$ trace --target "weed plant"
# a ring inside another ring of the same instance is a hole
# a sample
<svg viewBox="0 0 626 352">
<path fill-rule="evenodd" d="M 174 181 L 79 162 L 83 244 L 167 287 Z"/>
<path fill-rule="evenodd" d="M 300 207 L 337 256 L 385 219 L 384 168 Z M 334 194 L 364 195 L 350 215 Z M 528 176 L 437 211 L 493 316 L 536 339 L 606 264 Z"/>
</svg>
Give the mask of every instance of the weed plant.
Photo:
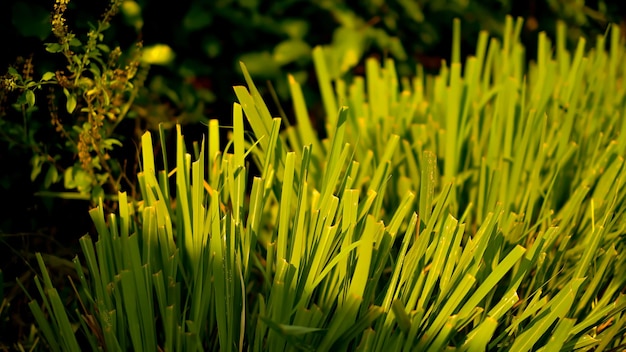
<svg viewBox="0 0 626 352">
<path fill-rule="evenodd" d="M 119 193 L 119 212 L 107 215 L 101 206 L 90 211 L 99 235 L 95 242 L 87 235 L 80 240 L 85 260 L 74 259 L 78 280 L 70 280 L 76 296 L 68 301 L 53 286 L 42 259 L 38 257 L 41 273 L 35 280 L 41 296 L 29 303 L 48 348 L 54 351 L 90 349 L 153 351 L 231 350 L 487 351 L 606 351 L 623 349 L 626 342 L 624 241 L 626 122 L 624 46 L 616 25 L 588 51 L 583 38 L 573 53 L 565 48 L 565 27 L 559 25 L 555 44 L 542 32 L 538 38 L 537 58 L 526 67 L 525 49 L 518 40 L 523 21 L 508 18 L 502 42 L 481 32 L 475 55 L 461 62 L 459 21 L 454 22 L 452 56 L 436 76 L 425 76 L 419 66 L 414 79 L 397 78 L 393 61 L 367 60 L 365 75 L 349 82 L 328 76 L 333 63 L 319 46 L 312 51 L 325 109 L 327 138 L 320 139 L 312 127 L 299 84 L 290 77 L 296 125 L 272 116 L 243 65 L 247 86 L 234 87 L 238 102 L 233 104 L 233 129 L 226 148 L 220 149 L 219 121 L 210 120 L 206 139 L 187 148 L 180 125 L 177 130 L 175 163 L 161 154 L 163 167 L 157 170 L 151 132 L 142 138 L 142 171 L 137 175 L 142 198 L 138 203 Z M 259 175 L 249 175 L 250 163 L 258 164 Z M 244 117 L 250 125 L 251 135 L 244 129 Z"/>
<path fill-rule="evenodd" d="M 24 149 L 32 154 L 30 161 L 32 168 L 30 180 L 42 179 L 42 189 L 39 195 L 73 199 L 93 200 L 94 206 L 99 198 L 114 199 L 122 186 L 133 187 L 134 183 L 129 180 L 126 174 L 126 166 L 110 154 L 123 144 L 114 131 L 126 117 L 146 77 L 147 67 L 141 65 L 141 42 L 137 43 L 130 54 L 124 54 L 119 46 L 110 47 L 104 43 L 104 35 L 123 2 L 119 0 L 111 0 L 101 17 L 84 36 L 76 34 L 67 23 L 68 0 L 56 0 L 51 17 L 51 27 L 55 42 L 45 44 L 46 51 L 61 57 L 66 65 L 58 65 L 54 70 L 43 73 L 39 79 L 35 78 L 34 57 L 22 58 L 0 79 L 0 102 L 5 103 L 13 99 L 12 110 L 0 105 L 0 141 L 7 143 L 10 150 L 14 148 Z M 60 192 L 50 191 L 52 185 L 62 181 L 64 190 Z M 49 116 L 45 124 L 41 120 L 41 109 L 49 109 Z"/>
</svg>

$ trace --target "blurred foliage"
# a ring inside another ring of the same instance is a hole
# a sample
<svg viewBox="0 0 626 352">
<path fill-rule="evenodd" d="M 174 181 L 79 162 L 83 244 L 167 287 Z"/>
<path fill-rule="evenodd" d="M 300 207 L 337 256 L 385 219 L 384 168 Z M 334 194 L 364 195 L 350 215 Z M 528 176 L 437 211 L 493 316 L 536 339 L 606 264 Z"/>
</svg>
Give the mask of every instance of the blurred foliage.
<svg viewBox="0 0 626 352">
<path fill-rule="evenodd" d="M 231 85 L 241 81 L 238 61 L 244 61 L 254 78 L 270 81 L 280 100 L 288 100 L 287 72 L 303 85 L 306 99 L 315 99 L 315 80 L 310 58 L 311 47 L 324 45 L 332 77 L 363 73 L 363 59 L 370 56 L 393 57 L 398 64 L 399 74 L 409 75 L 419 62 L 429 73 L 440 69 L 442 58 L 450 56 L 450 46 L 446 38 L 451 38 L 450 25 L 455 17 L 463 22 L 462 53 L 473 52 L 479 30 L 487 30 L 497 37 L 502 35 L 505 15 L 511 14 L 528 18 L 522 37 L 533 51 L 537 31 L 546 30 L 552 37 L 555 33 L 557 20 L 566 21 L 571 47 L 580 35 L 587 35 L 591 46 L 595 36 L 604 32 L 609 22 L 623 23 L 626 7 L 616 2 L 568 0 L 532 0 L 525 2 L 506 0 L 460 0 L 446 1 L 426 0 L 362 1 L 340 0 L 288 0 L 269 2 L 254 0 L 223 0 L 207 2 L 182 0 L 170 11 L 163 11 L 156 3 L 142 0 L 124 2 L 131 11 L 125 12 L 126 23 L 141 32 L 146 47 L 166 44 L 176 55 L 171 61 L 152 70 L 139 114 L 153 126 L 164 121 L 170 126 L 177 122 L 190 123 L 217 117 L 226 125 L 230 124 Z"/>
<path fill-rule="evenodd" d="M 393 58 L 398 64 L 399 74 L 407 75 L 418 62 L 427 70 L 438 70 L 443 57 L 450 56 L 450 24 L 455 17 L 463 21 L 462 52 L 470 52 L 479 31 L 484 29 L 496 36 L 502 35 L 504 15 L 508 14 L 521 15 L 528 18 L 525 30 L 527 38 L 535 38 L 534 32 L 545 29 L 553 33 L 556 18 L 567 22 L 572 42 L 581 35 L 602 34 L 608 22 L 621 22 L 626 6 L 615 2 L 570 0 L 529 1 L 523 4 L 511 0 L 395 1 L 371 0 L 367 1 L 293 0 L 266 2 L 255 0 L 222 0 L 207 2 L 182 0 L 165 12 L 157 3 L 141 0 L 112 0 L 109 11 L 98 21 L 94 21 L 98 12 L 81 0 L 59 2 L 52 10 L 53 16 L 63 16 L 63 26 L 88 33 L 81 39 L 70 31 L 50 26 L 50 11 L 39 2 L 27 1 L 3 5 L 11 16 L 9 33 L 36 41 L 25 41 L 26 48 L 20 47 L 4 80 L 2 114 L 8 114 L 7 105 L 13 104 L 13 115 L 2 117 L 2 140 L 12 148 L 17 145 L 33 151 L 31 179 L 36 180 L 43 171 L 42 181 L 44 190 L 63 178 L 65 190 L 78 190 L 81 196 L 94 200 L 108 193 L 114 195 L 124 174 L 122 164 L 111 159 L 110 152 L 125 136 L 113 137 L 114 130 L 125 116 L 136 120 L 133 131 L 137 134 L 146 129 L 156 130 L 161 123 L 168 129 L 176 123 L 206 123 L 211 117 L 221 117 L 224 125 L 230 125 L 228 108 L 233 97 L 229 87 L 240 80 L 239 61 L 245 62 L 252 76 L 272 82 L 276 102 L 288 99 L 287 72 L 300 83 L 310 81 L 312 46 L 324 44 L 332 78 L 362 72 L 363 58 L 373 55 Z M 49 109 L 44 109 L 37 96 L 46 94 L 43 84 L 60 88 L 66 100 L 63 104 L 71 118 L 59 118 L 56 106 L 58 92 L 47 92 Z M 39 55 L 35 47 L 29 52 L 30 44 L 57 38 L 57 42 L 45 46 L 48 52 L 62 54 L 67 61 L 60 64 L 58 58 Z M 71 150 L 78 161 L 69 168 L 63 165 L 64 152 Z M 63 136 L 63 140 L 50 143 L 50 127 Z M 305 97 L 311 98 L 314 85 L 305 85 Z M 145 43 L 143 53 L 133 47 L 134 42 Z M 148 72 L 139 72 L 139 54 Z M 67 14 L 56 11 L 60 3 L 69 10 Z M 8 99 L 9 93 L 19 91 L 19 97 Z M 114 16 L 119 8 L 122 16 Z"/>
<path fill-rule="evenodd" d="M 0 99 L 0 151 L 15 156 L 16 160 L 30 159 L 29 178 L 37 183 L 39 191 L 48 192 L 58 181 L 65 181 L 56 190 L 64 197 L 95 200 L 108 194 L 116 194 L 123 181 L 125 190 L 134 186 L 124 177 L 136 167 L 136 146 L 131 140 L 145 130 L 156 130 L 161 123 L 166 129 L 176 124 L 205 123 L 216 116 L 224 126 L 230 125 L 231 85 L 240 83 L 239 61 L 245 62 L 251 74 L 261 80 L 268 80 L 275 104 L 288 99 L 287 72 L 302 84 L 306 99 L 314 99 L 315 82 L 311 60 L 311 47 L 323 45 L 331 78 L 363 73 L 363 59 L 370 56 L 390 57 L 396 60 L 399 74 L 408 75 L 419 62 L 429 73 L 438 70 L 444 57 L 450 57 L 450 24 L 453 18 L 462 19 L 461 53 L 473 52 L 478 31 L 485 29 L 495 36 L 502 35 L 504 15 L 511 14 L 527 18 L 522 37 L 529 41 L 527 48 L 534 48 L 535 31 L 544 30 L 554 35 L 557 20 L 566 21 L 571 44 L 582 34 L 592 46 L 594 35 L 603 34 L 608 23 L 624 23 L 626 6 L 618 2 L 569 0 L 532 0 L 525 2 L 506 0 L 419 0 L 368 1 L 292 0 L 265 2 L 254 0 L 220 0 L 208 2 L 181 0 L 164 12 L 160 4 L 144 0 L 112 0 L 109 5 L 81 0 L 43 4 L 34 0 L 0 4 L 3 33 L 18 39 L 0 54 L 0 65 L 7 67 Z M 0 185 L 7 190 L 15 179 L 2 174 Z M 51 26 L 51 14 L 62 19 L 64 23 Z M 320 104 L 310 104 L 314 121 Z M 59 4 L 65 9 L 59 14 Z"/>
</svg>

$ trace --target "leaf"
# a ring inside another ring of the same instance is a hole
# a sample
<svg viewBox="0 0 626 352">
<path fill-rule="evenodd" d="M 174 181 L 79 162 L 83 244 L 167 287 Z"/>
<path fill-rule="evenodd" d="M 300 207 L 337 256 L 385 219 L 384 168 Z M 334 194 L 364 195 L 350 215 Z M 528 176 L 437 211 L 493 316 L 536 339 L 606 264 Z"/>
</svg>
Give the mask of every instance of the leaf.
<svg viewBox="0 0 626 352">
<path fill-rule="evenodd" d="M 76 97 L 72 94 L 71 94 L 67 88 L 63 88 L 63 91 L 67 99 L 66 106 L 67 111 L 71 114 L 75 109 L 77 104 Z"/>
<path fill-rule="evenodd" d="M 21 75 L 17 70 L 16 68 L 11 66 L 11 67 L 8 68 L 8 73 L 14 78 L 20 80 L 22 79 Z"/>
<path fill-rule="evenodd" d="M 544 333 L 546 333 L 557 319 L 564 319 L 568 314 L 576 296 L 579 287 L 586 280 L 583 278 L 577 278 L 570 281 L 541 311 L 531 322 L 527 329 L 519 335 L 511 347 L 510 351 L 527 351 L 532 349 Z"/>
<path fill-rule="evenodd" d="M 241 55 L 237 61 L 244 63 L 250 75 L 256 77 L 265 79 L 270 78 L 274 78 L 281 72 L 278 64 L 270 53 L 266 51 L 261 52 L 251 52 Z"/>
<path fill-rule="evenodd" d="M 497 320 L 490 317 L 487 317 L 480 325 L 469 333 L 463 345 L 461 346 L 460 351 L 487 351 L 487 346 L 491 339 L 498 325 Z"/>
<path fill-rule="evenodd" d="M 31 159 L 32 168 L 30 177 L 31 181 L 34 181 L 40 173 L 43 165 L 44 159 L 43 157 L 37 154 L 35 154 Z"/>
<path fill-rule="evenodd" d="M 105 149 L 110 150 L 111 148 L 112 150 L 114 146 L 122 147 L 124 145 L 118 139 L 112 138 L 108 138 L 103 141 L 103 142 Z"/>
<path fill-rule="evenodd" d="M 331 80 L 335 78 L 334 73 L 334 67 L 328 67 L 332 66 L 327 60 L 327 52 L 332 50 L 325 49 L 320 46 L 316 46 L 312 52 L 316 74 L 320 85 L 320 91 L 328 122 L 332 127 L 334 124 L 334 117 L 339 108 L 334 93 Z"/>
<path fill-rule="evenodd" d="M 284 324 L 278 324 L 267 318 L 263 316 L 258 317 L 266 324 L 267 324 L 273 329 L 287 336 L 299 336 L 321 331 L 324 329 L 317 328 L 313 328 L 305 326 L 288 325 Z"/>
<path fill-rule="evenodd" d="M 408 15 L 414 22 L 420 23 L 424 21 L 424 15 L 420 7 L 419 2 L 410 0 L 398 0 L 398 3 L 403 7 L 404 13 Z"/>
<path fill-rule="evenodd" d="M 73 172 L 74 168 L 72 167 L 68 167 L 65 171 L 63 176 L 64 182 L 64 188 L 67 189 L 72 189 L 76 187 L 76 184 L 74 180 L 74 174 Z"/>
<path fill-rule="evenodd" d="M 80 40 L 77 38 L 75 37 L 70 40 L 69 45 L 72 47 L 78 47 L 82 46 L 82 44 Z"/>
<path fill-rule="evenodd" d="M 57 75 L 53 72 L 48 71 L 43 74 L 41 80 L 44 81 L 48 81 L 55 77 Z"/>
<path fill-rule="evenodd" d="M 58 43 L 46 43 L 45 46 L 45 50 L 51 53 L 57 53 L 62 51 L 63 49 L 63 47 Z"/>
<path fill-rule="evenodd" d="M 110 48 L 105 44 L 100 44 L 102 43 L 96 45 L 96 46 L 100 51 L 104 53 L 108 53 L 110 52 Z"/>
<path fill-rule="evenodd" d="M 395 59 L 399 61 L 399 62 L 403 62 L 407 60 L 408 56 L 402 44 L 402 43 L 398 37 L 390 37 L 388 43 L 388 49 Z"/>
<path fill-rule="evenodd" d="M 73 175 L 77 190 L 81 193 L 85 194 L 89 194 L 91 190 L 93 178 L 84 170 L 80 168 L 75 171 L 74 175 Z"/>
<path fill-rule="evenodd" d="M 25 91 L 21 94 L 20 94 L 16 100 L 16 104 L 23 105 L 27 104 L 28 102 L 26 91 Z"/>
<path fill-rule="evenodd" d="M 73 113 L 74 109 L 75 109 L 77 104 L 76 99 L 74 95 L 71 95 L 67 97 L 67 101 L 66 108 L 69 114 Z"/>
<path fill-rule="evenodd" d="M 277 64 L 281 66 L 288 64 L 295 61 L 306 61 L 310 60 L 311 48 L 307 43 L 302 40 L 298 39 L 290 39 L 281 42 L 274 48 L 273 57 Z"/>
<path fill-rule="evenodd" d="M 35 104 L 35 95 L 33 91 L 31 90 L 26 90 L 25 93 L 26 103 L 27 101 L 28 106 L 32 108 Z"/>
<path fill-rule="evenodd" d="M 49 188 L 50 186 L 58 181 L 58 172 L 57 168 L 53 165 L 50 165 L 44 181 L 44 186 L 45 188 Z"/>
<path fill-rule="evenodd" d="M 334 59 L 333 59 L 341 75 L 353 67 L 356 66 L 363 55 L 365 43 L 365 38 L 362 31 L 353 28 L 345 27 L 339 27 L 333 34 L 332 47 Z"/>
<path fill-rule="evenodd" d="M 97 185 L 93 187 L 91 191 L 91 199 L 96 200 L 103 199 L 105 195 L 105 193 L 103 189 L 100 185 Z"/>
</svg>

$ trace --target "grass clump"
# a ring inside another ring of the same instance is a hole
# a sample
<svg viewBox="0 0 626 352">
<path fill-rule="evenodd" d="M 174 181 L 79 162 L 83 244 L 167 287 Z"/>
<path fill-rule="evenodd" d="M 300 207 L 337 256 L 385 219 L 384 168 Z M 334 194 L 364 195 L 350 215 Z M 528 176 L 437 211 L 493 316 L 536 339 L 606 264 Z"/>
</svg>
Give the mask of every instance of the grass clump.
<svg viewBox="0 0 626 352">
<path fill-rule="evenodd" d="M 565 50 L 564 27 L 559 27 L 555 48 L 545 34 L 539 36 L 538 57 L 526 67 L 525 50 L 518 40 L 522 20 L 508 19 L 502 43 L 482 32 L 476 54 L 461 64 L 459 22 L 454 23 L 453 56 L 437 76 L 425 76 L 419 68 L 415 79 L 397 79 L 393 62 L 366 61 L 366 75 L 350 81 L 329 78 L 329 64 L 322 47 L 312 51 L 325 108 L 327 138 L 320 139 L 311 125 L 299 84 L 289 79 L 297 125 L 284 127 L 282 118 L 273 118 L 243 65 L 248 87 L 234 87 L 239 102 L 233 105 L 233 132 L 226 148 L 220 149 L 218 121 L 210 121 L 206 139 L 189 150 L 179 126 L 174 166 L 164 153 L 161 170 L 157 170 L 150 132 L 142 139 L 142 170 L 138 176 L 143 201 L 134 204 L 120 192 L 119 213 L 105 216 L 102 206 L 90 211 L 99 235 L 95 244 L 88 235 L 81 239 L 85 267 L 75 258 L 79 281 L 74 286 L 77 298 L 67 307 L 51 283 L 41 259 L 42 276 L 35 279 L 42 298 L 29 304 L 51 350 L 77 350 L 81 343 L 97 348 L 121 350 L 411 350 L 508 351 L 609 350 L 623 348 L 625 342 L 624 209 L 624 91 L 624 46 L 615 27 L 588 52 L 583 39 L 574 53 Z M 250 162 L 258 163 L 259 175 L 249 175 Z M 244 116 L 255 136 L 246 140 Z"/>
</svg>

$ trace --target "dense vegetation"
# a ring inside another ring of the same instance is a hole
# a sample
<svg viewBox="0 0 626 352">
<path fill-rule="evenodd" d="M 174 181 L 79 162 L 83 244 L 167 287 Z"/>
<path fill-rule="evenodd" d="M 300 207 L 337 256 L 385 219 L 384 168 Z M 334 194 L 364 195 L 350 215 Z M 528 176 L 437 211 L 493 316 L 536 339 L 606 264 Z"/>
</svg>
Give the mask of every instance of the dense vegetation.
<svg viewBox="0 0 626 352">
<path fill-rule="evenodd" d="M 370 2 L 366 5 L 319 1 L 284 1 L 266 5 L 253 1 L 184 2 L 166 17 L 143 2 L 113 1 L 103 10 L 76 2 L 56 1 L 49 10 L 34 2 L 2 4 L 13 17 L 3 25 L 24 42 L 3 52 L 7 70 L 2 79 L 0 122 L 0 187 L 7 206 L 0 223 L 2 253 L 0 324 L 2 349 L 262 350 L 411 349 L 426 350 L 607 350 L 623 348 L 625 342 L 624 177 L 625 132 L 624 41 L 619 25 L 621 8 L 611 4 L 552 0 L 514 7 L 512 1 L 424 2 Z M 504 16 L 508 12 L 524 15 L 527 21 Z"/>
</svg>

